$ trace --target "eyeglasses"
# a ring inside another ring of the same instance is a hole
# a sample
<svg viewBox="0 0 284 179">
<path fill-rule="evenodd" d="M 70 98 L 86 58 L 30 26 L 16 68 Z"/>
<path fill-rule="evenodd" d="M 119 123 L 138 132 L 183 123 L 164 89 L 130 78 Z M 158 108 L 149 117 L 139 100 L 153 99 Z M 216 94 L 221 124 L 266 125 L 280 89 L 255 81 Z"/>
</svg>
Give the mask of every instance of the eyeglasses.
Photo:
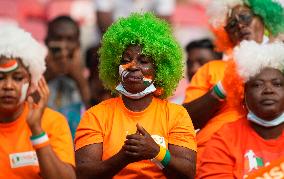
<svg viewBox="0 0 284 179">
<path fill-rule="evenodd" d="M 226 30 L 229 31 L 235 31 L 239 23 L 243 24 L 244 25 L 250 25 L 251 21 L 252 22 L 254 15 L 254 14 L 250 12 L 247 12 L 240 14 L 234 16 L 236 17 L 229 19 L 227 25 L 225 27 Z"/>
</svg>

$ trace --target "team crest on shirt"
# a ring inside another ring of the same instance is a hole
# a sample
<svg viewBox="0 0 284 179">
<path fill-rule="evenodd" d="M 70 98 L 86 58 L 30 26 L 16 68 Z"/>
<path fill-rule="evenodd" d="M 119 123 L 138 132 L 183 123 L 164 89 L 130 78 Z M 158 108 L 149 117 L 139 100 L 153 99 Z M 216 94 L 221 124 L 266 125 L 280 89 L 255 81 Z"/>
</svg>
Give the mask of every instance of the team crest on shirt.
<svg viewBox="0 0 284 179">
<path fill-rule="evenodd" d="M 29 151 L 27 152 L 23 152 L 19 153 L 9 154 L 9 156 L 11 168 L 15 168 L 27 166 L 36 166 L 38 165 L 38 161 L 37 156 L 35 151 Z"/>
<path fill-rule="evenodd" d="M 166 148 L 167 148 L 166 143 L 164 137 L 162 137 L 158 135 L 151 135 L 151 136 L 157 144 L 158 144 Z"/>
</svg>

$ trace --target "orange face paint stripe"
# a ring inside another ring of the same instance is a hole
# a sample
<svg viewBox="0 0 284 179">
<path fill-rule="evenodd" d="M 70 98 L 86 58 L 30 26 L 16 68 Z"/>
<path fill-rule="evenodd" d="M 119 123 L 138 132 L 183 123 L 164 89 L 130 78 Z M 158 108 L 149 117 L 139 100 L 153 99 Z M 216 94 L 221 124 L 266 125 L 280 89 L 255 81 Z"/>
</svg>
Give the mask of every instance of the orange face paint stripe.
<svg viewBox="0 0 284 179">
<path fill-rule="evenodd" d="M 0 71 L 3 72 L 8 72 L 14 70 L 18 67 L 18 64 L 16 60 L 10 60 L 6 63 L 2 64 L 0 64 Z"/>
</svg>

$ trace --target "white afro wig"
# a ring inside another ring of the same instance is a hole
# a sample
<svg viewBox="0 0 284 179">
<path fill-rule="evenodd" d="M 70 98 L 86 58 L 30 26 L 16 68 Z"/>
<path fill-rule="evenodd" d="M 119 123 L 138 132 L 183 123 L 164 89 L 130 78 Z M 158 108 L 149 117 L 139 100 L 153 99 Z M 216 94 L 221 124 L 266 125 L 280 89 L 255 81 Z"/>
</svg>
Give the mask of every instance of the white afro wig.
<svg viewBox="0 0 284 179">
<path fill-rule="evenodd" d="M 209 23 L 215 28 L 217 28 L 225 25 L 227 15 L 235 6 L 244 4 L 243 0 L 211 0 L 207 8 L 207 15 L 209 19 Z"/>
<path fill-rule="evenodd" d="M 31 79 L 32 83 L 36 85 L 43 74 L 46 68 L 45 63 L 45 59 L 47 52 L 44 46 L 39 43 L 31 36 L 31 34 L 18 27 L 9 25 L 9 26 L 0 25 L 0 57 L 13 58 L 20 58 L 25 67 L 28 69 L 31 75 Z"/>
<path fill-rule="evenodd" d="M 249 78 L 254 76 L 258 74 L 263 68 L 268 67 L 274 68 L 279 70 L 282 71 L 284 70 L 284 45 L 282 42 L 278 42 L 263 44 L 259 44 L 254 41 L 244 41 L 240 43 L 240 46 L 235 48 L 234 50 L 234 54 L 237 67 L 238 74 L 243 78 L 244 82 L 248 82 Z"/>
</svg>

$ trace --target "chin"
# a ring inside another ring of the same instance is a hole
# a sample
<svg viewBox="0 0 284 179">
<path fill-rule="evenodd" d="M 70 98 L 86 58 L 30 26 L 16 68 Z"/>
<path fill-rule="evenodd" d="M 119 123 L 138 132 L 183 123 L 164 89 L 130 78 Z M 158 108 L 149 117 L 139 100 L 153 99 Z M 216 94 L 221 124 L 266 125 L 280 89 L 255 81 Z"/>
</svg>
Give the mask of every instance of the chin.
<svg viewBox="0 0 284 179">
<path fill-rule="evenodd" d="M 7 112 L 11 113 L 12 112 L 17 111 L 18 107 L 18 105 L 12 104 L 0 104 L 0 111 L 3 112 L 7 113 Z"/>
</svg>

